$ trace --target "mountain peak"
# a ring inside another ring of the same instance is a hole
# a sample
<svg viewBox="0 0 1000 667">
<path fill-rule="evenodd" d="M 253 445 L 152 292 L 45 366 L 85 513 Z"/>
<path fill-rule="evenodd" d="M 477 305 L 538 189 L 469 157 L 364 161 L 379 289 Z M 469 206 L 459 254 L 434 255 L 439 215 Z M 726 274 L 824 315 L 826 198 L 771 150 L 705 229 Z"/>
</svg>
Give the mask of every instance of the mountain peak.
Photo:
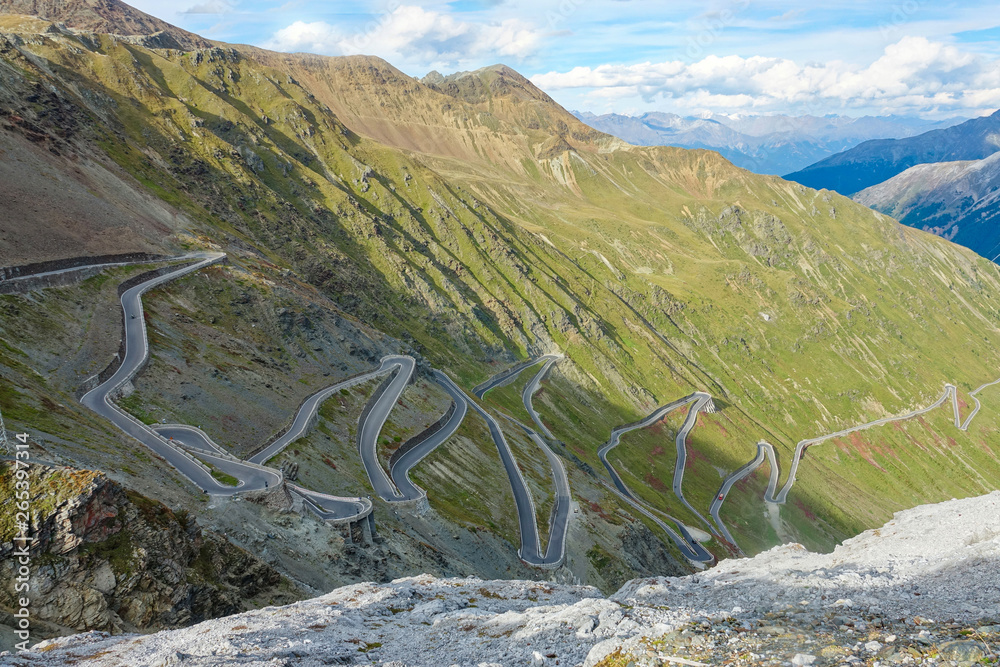
<svg viewBox="0 0 1000 667">
<path fill-rule="evenodd" d="M 438 91 L 474 104 L 484 102 L 493 97 L 511 96 L 524 101 L 535 101 L 547 104 L 556 104 L 553 99 L 534 85 L 531 81 L 509 66 L 502 64 L 496 64 L 476 70 L 456 72 L 445 76 L 436 71 L 430 73 L 420 81 Z"/>
<path fill-rule="evenodd" d="M 161 45 L 173 48 L 187 49 L 206 48 L 213 46 L 211 42 L 134 8 L 118 0 L 5 0 L 0 5 L 0 14 L 11 14 L 35 16 L 82 31 L 128 36 L 161 36 Z"/>
</svg>

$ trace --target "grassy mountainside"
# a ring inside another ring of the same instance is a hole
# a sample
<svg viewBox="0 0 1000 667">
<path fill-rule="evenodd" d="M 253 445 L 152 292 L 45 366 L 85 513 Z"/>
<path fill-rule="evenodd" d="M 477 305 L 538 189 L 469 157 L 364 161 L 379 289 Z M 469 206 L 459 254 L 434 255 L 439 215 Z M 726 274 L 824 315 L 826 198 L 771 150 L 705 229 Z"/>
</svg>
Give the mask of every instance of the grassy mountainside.
<svg viewBox="0 0 1000 667">
<path fill-rule="evenodd" d="M 66 172 L 77 155 L 123 174 L 183 214 L 182 228 L 241 257 L 261 285 L 280 277 L 316 289 L 341 313 L 387 335 L 469 388 L 505 364 L 543 350 L 566 353 L 540 408 L 577 470 L 600 470 L 595 451 L 614 425 L 634 420 L 655 406 L 699 389 L 716 395 L 726 421 L 690 441 L 704 459 L 684 480 L 689 497 L 706 501 L 723 475 L 753 457 L 755 440 L 764 436 L 782 450 L 782 466 L 797 440 L 927 404 L 948 381 L 969 388 L 1000 375 L 1000 278 L 994 265 L 939 238 L 906 227 L 838 195 L 737 169 L 714 152 L 630 146 L 585 126 L 514 72 L 502 66 L 421 83 L 373 57 L 329 58 L 225 46 L 191 50 L 160 49 L 98 33 L 68 34 L 31 22 L 9 20 L 0 44 L 7 93 L 4 132 L 25 138 L 58 148 Z M 823 546 L 886 517 L 855 513 L 847 492 L 801 493 L 784 511 L 790 536 Z M 761 548 L 758 521 L 733 525 L 734 534 Z M 639 436 L 632 458 L 648 458 L 656 447 Z M 473 506 L 470 522 L 485 525 L 492 509 Z M 442 475 L 418 472 L 432 497 Z M 650 502 L 656 502 L 656 485 L 637 470 L 636 485 L 646 480 Z M 669 467 L 655 460 L 649 475 L 660 482 Z M 192 368 L 180 369 L 202 383 L 219 382 Z M 163 233 L 162 247 L 178 248 L 182 238 Z M 76 121 L 68 128 L 54 119 L 53 108 Z M 457 466 L 463 458 L 443 448 L 440 454 Z M 959 433 L 958 447 L 979 447 Z M 920 500 L 939 499 L 931 487 Z"/>
</svg>

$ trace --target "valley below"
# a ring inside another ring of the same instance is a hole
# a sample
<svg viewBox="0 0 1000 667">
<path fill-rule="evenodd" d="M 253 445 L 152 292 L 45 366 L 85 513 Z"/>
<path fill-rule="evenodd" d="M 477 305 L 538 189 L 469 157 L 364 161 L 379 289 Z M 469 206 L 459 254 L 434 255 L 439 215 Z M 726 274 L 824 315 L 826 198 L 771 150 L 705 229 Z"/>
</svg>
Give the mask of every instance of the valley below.
<svg viewBox="0 0 1000 667">
<path fill-rule="evenodd" d="M 933 657 L 950 650 L 996 659 L 995 492 L 1000 474 L 1000 269 L 982 256 L 832 192 L 738 169 L 713 151 L 632 145 L 588 127 L 516 71 L 503 65 L 417 80 L 377 58 L 280 53 L 204 40 L 119 3 L 78 0 L 53 7 L 0 4 L 0 200 L 12 206 L 0 216 L 0 406 L 8 446 L 0 466 L 0 497 L 24 499 L 31 516 L 0 510 L 0 573 L 16 579 L 20 544 L 31 542 L 33 655 L 3 655 L 10 664 L 262 664 L 273 659 L 292 664 L 650 664 L 679 651 L 688 664 L 752 654 L 779 664 L 807 652 L 816 664 Z M 16 647 L 19 595 L 0 590 L 0 650 Z M 940 537 L 924 561 L 911 549 L 923 525 Z M 964 597 L 947 594 L 959 580 L 976 582 Z M 789 654 L 798 627 L 812 642 Z"/>
</svg>

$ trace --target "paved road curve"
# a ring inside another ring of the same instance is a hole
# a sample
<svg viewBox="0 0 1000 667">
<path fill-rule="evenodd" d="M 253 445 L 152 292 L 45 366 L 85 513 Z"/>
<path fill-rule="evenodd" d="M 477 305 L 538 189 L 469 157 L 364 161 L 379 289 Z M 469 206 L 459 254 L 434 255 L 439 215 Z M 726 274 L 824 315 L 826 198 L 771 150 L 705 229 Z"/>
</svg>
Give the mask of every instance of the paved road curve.
<svg viewBox="0 0 1000 667">
<path fill-rule="evenodd" d="M 758 449 L 756 457 L 726 478 L 712 502 L 710 512 L 717 526 L 730 542 L 735 543 L 719 516 L 719 512 L 729 491 L 733 485 L 751 474 L 763 463 L 766 454 L 770 465 L 769 484 L 764 498 L 767 503 L 784 504 L 796 478 L 797 470 L 805 449 L 811 446 L 833 438 L 842 437 L 858 431 L 898 421 L 910 419 L 940 407 L 950 398 L 952 403 L 955 426 L 965 432 L 981 406 L 976 394 L 987 387 L 1000 383 L 999 379 L 979 386 L 969 394 L 976 403 L 975 407 L 963 422 L 961 420 L 956 386 L 946 383 L 943 395 L 930 406 L 912 411 L 903 415 L 883 418 L 850 428 L 813 438 L 800 441 L 794 450 L 788 478 L 780 493 L 775 493 L 780 472 L 778 466 L 774 447 L 766 441 L 762 440 L 757 445 Z"/>
<path fill-rule="evenodd" d="M 699 520 L 703 522 L 710 532 L 715 530 L 714 526 L 710 523 L 688 502 L 683 493 L 683 478 L 686 466 L 687 446 L 687 439 L 690 432 L 694 427 L 700 412 L 709 408 L 714 412 L 714 404 L 710 395 L 703 392 L 697 392 L 693 395 L 697 398 L 689 411 L 682 427 L 675 438 L 676 458 L 673 480 L 673 491 L 675 495 Z"/>
<path fill-rule="evenodd" d="M 482 400 L 486 393 L 491 390 L 513 382 L 520 373 L 538 363 L 542 358 L 531 359 L 521 362 L 510 368 L 495 375 L 473 389 L 473 395 L 478 399 Z"/>
<path fill-rule="evenodd" d="M 371 500 L 364 498 L 346 498 L 320 493 L 303 487 L 288 483 L 288 488 L 303 499 L 306 507 L 324 521 L 342 521 L 359 519 L 366 516 L 372 512 L 373 506 Z"/>
<path fill-rule="evenodd" d="M 538 390 L 541 382 L 554 364 L 564 358 L 563 355 L 550 355 L 541 356 L 537 361 L 545 360 L 545 363 L 539 371 L 525 386 L 522 393 L 522 400 L 526 410 L 543 435 L 550 440 L 555 440 L 555 438 L 541 420 L 540 416 L 534 409 L 532 403 L 532 397 Z"/>
<path fill-rule="evenodd" d="M 544 556 L 540 555 L 539 564 L 549 566 L 554 566 L 562 563 L 565 556 L 565 543 L 569 522 L 571 502 L 571 493 L 567 473 L 561 460 L 551 449 L 542 437 L 531 429 L 521 425 L 530 438 L 544 452 L 552 471 L 555 488 L 555 496 L 554 505 L 550 515 L 549 537 Z"/>
<path fill-rule="evenodd" d="M 663 418 L 666 414 L 685 405 L 695 403 L 689 414 L 689 420 L 694 413 L 696 419 L 698 409 L 707 404 L 711 397 L 704 392 L 696 392 L 659 408 L 640 421 L 613 429 L 609 441 L 599 449 L 598 455 L 610 475 L 617 494 L 632 506 L 657 523 L 671 538 L 682 552 L 685 557 L 692 561 L 704 563 L 714 561 L 715 557 L 693 538 L 683 523 L 673 517 L 669 517 L 676 525 L 681 534 L 671 528 L 657 516 L 638 498 L 633 494 L 607 459 L 609 451 L 619 445 L 621 436 L 630 431 L 647 427 Z M 674 492 L 682 502 L 698 515 L 678 491 L 682 485 L 684 464 L 686 460 L 686 438 L 695 422 L 685 420 L 686 431 L 683 427 L 675 442 L 678 450 L 678 459 L 675 465 Z"/>
<path fill-rule="evenodd" d="M 543 555 L 541 551 L 533 501 L 509 445 L 506 440 L 501 428 L 495 419 L 470 398 L 446 375 L 439 371 L 435 371 L 435 377 L 442 386 L 449 386 L 453 396 L 460 398 L 486 421 L 511 485 L 520 529 L 520 540 L 519 557 L 528 564 L 543 567 L 555 566 L 561 562 L 563 553 L 555 554 L 554 549 L 550 549 Z M 553 519 L 552 525 L 564 528 L 568 525 L 569 502 L 556 505 L 566 517 L 558 516 Z M 564 534 L 556 538 L 557 543 L 564 540 Z"/>
<path fill-rule="evenodd" d="M 272 443 L 246 460 L 251 462 L 261 464 L 265 463 L 279 454 L 291 443 L 303 436 L 309 428 L 323 402 L 339 391 L 367 381 L 392 370 L 392 366 L 383 359 L 380 367 L 374 370 L 348 379 L 327 387 L 308 397 L 300 407 L 290 427 Z"/>
<path fill-rule="evenodd" d="M 238 479 L 239 483 L 237 487 L 240 491 L 274 487 L 282 482 L 282 475 L 277 471 L 259 465 L 251 464 L 241 461 L 214 442 L 206 433 L 195 427 L 179 424 L 167 424 L 165 425 L 152 425 L 152 430 L 175 446 L 183 447 L 190 451 L 194 451 L 196 457 L 207 462 L 216 468 Z"/>
<path fill-rule="evenodd" d="M 81 399 L 82 403 L 158 454 L 207 493 L 215 495 L 230 495 L 241 492 L 261 489 L 281 481 L 280 473 L 263 471 L 247 466 L 242 477 L 238 476 L 242 483 L 235 487 L 220 483 L 212 476 L 208 468 L 182 449 L 116 406 L 111 400 L 116 391 L 132 378 L 149 356 L 148 342 L 142 308 L 141 295 L 150 289 L 218 262 L 226 256 L 221 253 L 198 253 L 176 259 L 193 259 L 194 263 L 176 269 L 126 290 L 120 297 L 125 327 L 125 355 L 120 367 L 108 380 L 85 394 Z M 238 465 L 226 459 L 219 468 L 227 472 L 237 469 Z M 220 462 L 215 456 L 209 457 L 213 466 Z"/>
<path fill-rule="evenodd" d="M 403 500 L 404 496 L 399 492 L 378 460 L 377 448 L 379 435 L 391 411 L 409 382 L 415 368 L 415 361 L 412 357 L 401 355 L 383 357 L 379 372 L 384 373 L 396 368 L 396 373 L 384 391 L 374 403 L 370 402 L 362 416 L 357 435 L 359 453 L 373 489 L 385 501 Z"/>
<path fill-rule="evenodd" d="M 450 438 L 457 430 L 463 422 L 467 412 L 468 405 L 465 399 L 453 384 L 437 381 L 454 400 L 456 408 L 446 424 L 439 430 L 418 445 L 401 456 L 392 466 L 390 470 L 390 476 L 393 482 L 400 491 L 404 500 L 415 500 L 426 496 L 424 490 L 415 486 L 409 478 L 410 471 L 440 445 Z"/>
<path fill-rule="evenodd" d="M 659 408 L 642 420 L 631 424 L 614 428 L 608 441 L 598 451 L 598 455 L 609 474 L 616 488 L 622 493 L 634 499 L 635 497 L 606 457 L 609 452 L 620 444 L 620 439 L 622 435 L 633 430 L 645 428 L 658 421 L 666 414 L 685 405 L 695 402 L 698 398 L 698 394 L 691 394 Z"/>
<path fill-rule="evenodd" d="M 777 466 L 774 448 L 764 440 L 757 443 L 757 454 L 755 458 L 725 478 L 720 488 L 713 498 L 710 508 L 710 513 L 716 525 L 726 540 L 739 549 L 736 540 L 731 534 L 719 515 L 723 503 L 733 485 L 753 473 L 763 462 L 767 455 L 771 470 L 768 489 L 765 494 L 765 498 L 772 498 L 775 491 L 778 477 L 776 473 Z"/>
</svg>

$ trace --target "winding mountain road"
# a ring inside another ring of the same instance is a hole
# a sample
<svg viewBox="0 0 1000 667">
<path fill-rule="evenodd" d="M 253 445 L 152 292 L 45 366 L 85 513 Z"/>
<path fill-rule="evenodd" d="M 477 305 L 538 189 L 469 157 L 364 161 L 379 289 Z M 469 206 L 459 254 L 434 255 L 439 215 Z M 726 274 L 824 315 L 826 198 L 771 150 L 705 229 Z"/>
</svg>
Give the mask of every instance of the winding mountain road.
<svg viewBox="0 0 1000 667">
<path fill-rule="evenodd" d="M 610 476 L 616 488 L 624 494 L 634 499 L 635 497 L 606 457 L 610 451 L 619 445 L 621 436 L 633 430 L 645 428 L 655 423 L 668 413 L 683 406 L 698 400 L 698 394 L 691 394 L 668 404 L 662 406 L 640 421 L 627 425 L 616 427 L 612 430 L 609 440 L 598 450 L 598 455 Z"/>
<path fill-rule="evenodd" d="M 631 491 L 607 458 L 608 453 L 620 444 L 620 437 L 629 431 L 645 428 L 657 422 L 670 412 L 689 404 L 694 404 L 675 440 L 677 451 L 674 476 L 674 493 L 693 513 L 707 523 L 690 505 L 682 494 L 683 474 L 686 461 L 686 440 L 696 421 L 698 412 L 711 401 L 711 396 L 703 392 L 696 392 L 670 403 L 662 406 L 640 421 L 614 428 L 609 439 L 598 451 L 598 455 L 612 479 L 617 494 L 642 513 L 656 522 L 671 538 L 687 559 L 702 563 L 714 561 L 715 557 L 693 538 L 685 525 L 674 517 L 669 518 L 677 524 L 680 535 L 666 524 Z"/>
<path fill-rule="evenodd" d="M 383 358 L 381 366 L 374 370 L 337 383 L 322 389 L 306 399 L 296 414 L 290 427 L 273 442 L 259 452 L 248 458 L 249 462 L 263 464 L 278 455 L 290 444 L 304 435 L 314 420 L 322 403 L 339 391 L 365 382 L 391 370 L 390 365 Z"/>
<path fill-rule="evenodd" d="M 281 474 L 276 471 L 268 471 L 209 453 L 198 454 L 220 470 L 240 479 L 238 486 L 230 486 L 216 480 L 207 466 L 154 430 L 119 408 L 111 399 L 126 383 L 130 381 L 149 357 L 148 341 L 140 296 L 148 290 L 221 261 L 226 256 L 222 253 L 197 253 L 174 259 L 195 261 L 150 279 L 123 292 L 120 298 L 124 321 L 125 339 L 125 353 L 120 366 L 110 378 L 85 394 L 80 399 L 83 404 L 159 455 L 205 492 L 212 495 L 226 495 L 262 489 L 281 482 Z"/>
<path fill-rule="evenodd" d="M 374 507 L 370 499 L 364 498 L 346 498 L 320 493 L 288 482 L 288 488 L 303 499 L 306 507 L 324 521 L 341 521 L 359 519 L 371 513 Z"/>
<path fill-rule="evenodd" d="M 733 485 L 751 474 L 762 464 L 766 455 L 770 465 L 769 483 L 764 498 L 766 502 L 774 504 L 785 504 L 789 493 L 795 482 L 797 470 L 806 448 L 834 438 L 842 437 L 863 430 L 899 421 L 908 420 L 931 411 L 941 406 L 950 398 L 952 403 L 954 423 L 959 430 L 966 431 L 981 406 L 976 394 L 988 387 L 1000 383 L 999 379 L 984 384 L 969 393 L 977 405 L 962 423 L 961 419 L 957 389 L 953 384 L 946 384 L 944 392 L 940 398 L 930 405 L 898 416 L 887 417 L 817 437 L 800 441 L 795 447 L 789 472 L 789 476 L 780 492 L 775 493 L 780 473 L 775 449 L 771 443 L 761 440 L 757 445 L 758 450 L 755 458 L 728 476 L 725 480 L 711 503 L 710 512 L 717 526 L 730 542 L 736 544 L 720 517 L 719 513 L 727 495 Z"/>
<path fill-rule="evenodd" d="M 535 366 L 543 357 L 531 359 L 519 363 L 493 376 L 473 389 L 473 395 L 478 399 L 482 400 L 487 392 L 493 389 L 501 387 L 514 381 L 518 375 L 528 368 Z"/>
<path fill-rule="evenodd" d="M 378 437 L 390 413 L 413 375 L 416 363 L 412 357 L 397 355 L 385 357 L 376 369 L 325 388 L 308 397 L 299 408 L 289 428 L 272 443 L 245 461 L 237 460 L 199 428 L 182 424 L 145 425 L 118 407 L 110 400 L 142 367 L 150 354 L 141 297 L 146 291 L 225 259 L 224 253 L 197 253 L 176 259 L 194 261 L 123 291 L 121 298 L 125 337 L 125 354 L 119 369 L 106 381 L 82 396 L 81 402 L 157 453 L 204 491 L 213 495 L 227 495 L 268 488 L 282 483 L 281 473 L 263 465 L 308 431 L 322 403 L 339 390 L 394 371 L 395 375 L 375 401 L 368 405 L 358 425 L 358 452 L 374 489 L 384 501 L 395 502 L 419 499 L 426 494 L 408 479 L 411 469 L 455 433 L 465 418 L 470 404 L 487 422 L 513 490 L 521 537 L 519 555 L 526 563 L 541 567 L 556 567 L 565 559 L 565 542 L 570 516 L 571 493 L 565 466 L 537 432 L 521 424 L 530 439 L 541 448 L 549 463 L 555 484 L 555 500 L 550 519 L 549 541 L 542 553 L 533 500 L 499 424 L 445 375 L 435 370 L 435 377 L 457 404 L 447 423 L 396 461 L 387 475 L 377 458 Z M 368 499 L 337 497 L 289 484 L 290 490 L 300 496 L 312 512 L 329 521 L 363 517 L 373 510 Z M 547 437 L 554 439 L 531 406 L 531 399 L 548 370 L 563 356 L 547 355 L 524 362 L 495 376 L 476 389 L 477 397 L 515 380 L 522 371 L 544 360 L 545 364 L 524 389 L 522 396 L 526 409 Z M 239 480 L 235 487 L 217 481 L 205 463 Z M 674 535 L 654 514 L 647 513 Z"/>
<path fill-rule="evenodd" d="M 221 253 L 197 253 L 176 259 L 193 261 L 128 289 L 121 296 L 125 338 L 125 354 L 120 366 L 109 379 L 82 396 L 82 403 L 158 454 L 204 491 L 213 495 L 227 495 L 268 488 L 282 483 L 282 473 L 262 465 L 308 431 L 322 402 L 339 390 L 394 371 L 394 375 L 374 401 L 368 404 L 358 424 L 358 451 L 373 488 L 384 501 L 395 502 L 418 499 L 426 494 L 407 477 L 412 468 L 454 433 L 465 418 L 469 403 L 486 419 L 514 491 L 521 534 L 521 557 L 525 562 L 544 567 L 560 563 L 564 557 L 566 528 L 569 514 L 569 486 L 562 464 L 536 434 L 532 434 L 552 463 L 557 489 L 549 548 L 541 554 L 532 498 L 497 422 L 469 398 L 445 375 L 435 370 L 435 377 L 458 405 L 446 424 L 403 456 L 393 465 L 389 475 L 379 464 L 377 454 L 378 437 L 390 413 L 413 375 L 416 360 L 404 355 L 386 356 L 377 369 L 322 389 L 305 400 L 285 433 L 245 462 L 234 458 L 199 428 L 181 424 L 145 425 L 115 405 L 111 399 L 135 375 L 149 357 L 148 340 L 140 295 L 151 289 L 220 261 L 226 256 Z M 365 517 L 373 508 L 368 499 L 336 497 L 294 485 L 288 485 L 317 516 L 330 521 Z M 534 360 L 513 373 L 509 370 L 489 383 L 488 389 L 514 379 L 520 371 L 538 362 Z M 235 487 L 217 481 L 205 463 L 239 480 Z"/>
<path fill-rule="evenodd" d="M 684 422 L 675 439 L 676 457 L 673 479 L 673 491 L 675 495 L 699 520 L 703 522 L 710 532 L 716 530 L 714 526 L 699 513 L 690 503 L 683 494 L 683 479 L 686 466 L 687 450 L 687 438 L 697 422 L 697 418 L 700 413 L 710 407 L 714 410 L 714 404 L 710 395 L 703 392 L 697 392 L 693 395 L 696 399 L 689 411 Z"/>
<path fill-rule="evenodd" d="M 470 398 L 443 372 L 435 370 L 434 374 L 439 383 L 451 389 L 450 393 L 468 405 L 486 421 L 509 480 L 514 497 L 520 532 L 519 558 L 528 564 L 540 567 L 552 567 L 560 564 L 564 556 L 564 540 L 569 518 L 568 481 L 566 481 L 566 502 L 558 502 L 563 481 L 553 468 L 553 473 L 556 478 L 557 502 L 553 509 L 551 525 L 562 529 L 558 535 L 550 534 L 549 547 L 543 555 L 541 550 L 533 500 L 508 443 L 498 422 L 493 417 Z M 511 378 L 510 371 L 504 371 L 505 380 Z M 494 388 L 496 383 L 483 391 Z M 517 372 L 535 364 L 530 364 Z M 546 446 L 543 451 L 549 451 Z M 555 553 L 557 547 L 560 553 Z"/>
<path fill-rule="evenodd" d="M 359 453 L 373 489 L 383 500 L 390 501 L 405 499 L 393 483 L 389 476 L 379 462 L 377 452 L 378 438 L 389 415 L 411 378 L 415 367 L 415 361 L 412 357 L 401 355 L 383 357 L 379 372 L 383 373 L 395 369 L 395 375 L 374 402 L 368 402 L 360 420 L 357 439 Z"/>
<path fill-rule="evenodd" d="M 542 434 L 516 421 L 547 458 L 556 488 L 547 547 L 542 553 L 533 500 L 499 423 L 442 372 L 434 370 L 434 378 L 449 394 L 456 405 L 448 420 L 393 463 L 388 473 L 379 463 L 377 453 L 378 438 L 390 414 L 413 375 L 416 360 L 403 354 L 384 357 L 378 368 L 319 390 L 304 401 L 288 429 L 276 440 L 246 461 L 237 460 L 198 428 L 180 424 L 147 426 L 115 405 L 112 399 L 140 370 L 150 355 L 141 298 L 146 291 L 223 260 L 224 253 L 194 253 L 169 261 L 191 261 L 124 291 L 120 299 L 124 323 L 124 358 L 110 378 L 81 396 L 81 402 L 156 453 L 208 494 L 224 496 L 268 488 L 282 483 L 282 473 L 262 465 L 308 431 L 322 402 L 341 389 L 393 372 L 381 391 L 366 407 L 359 422 L 357 443 L 362 462 L 376 493 L 387 502 L 413 501 L 427 495 L 409 480 L 409 471 L 456 432 L 471 406 L 487 423 L 512 488 L 520 530 L 520 557 L 526 564 L 552 568 L 564 562 L 571 498 L 566 469 L 544 439 L 555 440 L 531 404 L 543 378 L 563 356 L 547 355 L 523 362 L 494 376 L 473 390 L 479 399 L 490 390 L 513 382 L 520 373 L 544 360 L 544 364 L 522 390 L 523 405 Z M 597 451 L 614 484 L 613 492 L 664 530 L 690 560 L 703 563 L 715 560 L 681 521 L 664 514 L 678 529 L 674 530 L 633 494 L 606 457 L 626 432 L 651 425 L 671 411 L 691 403 L 691 407 L 675 440 L 677 455 L 673 479 L 673 493 L 702 522 L 734 545 L 735 541 L 719 515 L 731 487 L 769 461 L 770 475 L 764 501 L 783 505 L 796 480 L 797 469 L 807 447 L 865 429 L 912 418 L 931 411 L 951 399 L 955 426 L 964 432 L 982 407 L 976 393 L 1000 382 L 1000 378 L 969 392 L 976 405 L 962 423 L 956 387 L 947 383 L 943 396 L 931 405 L 899 416 L 887 417 L 796 443 L 785 486 L 776 491 L 780 474 L 775 448 L 765 440 L 758 441 L 756 457 L 725 478 L 709 509 L 715 527 L 690 505 L 682 493 L 688 438 L 701 411 L 714 411 L 711 395 L 698 391 L 660 408 L 639 422 L 613 429 L 609 441 Z M 339 521 L 366 516 L 373 510 L 369 499 L 337 497 L 288 484 L 320 518 Z M 225 485 L 214 478 L 210 466 L 239 480 L 237 486 Z"/>
<path fill-rule="evenodd" d="M 280 472 L 259 464 L 254 460 L 245 462 L 235 458 L 218 445 L 201 429 L 183 424 L 145 425 L 115 405 L 111 399 L 122 386 L 132 379 L 149 357 L 148 339 L 140 296 L 150 289 L 218 262 L 226 256 L 222 253 L 198 253 L 174 259 L 196 261 L 148 280 L 123 292 L 120 299 L 123 314 L 125 354 L 120 367 L 110 378 L 81 397 L 82 403 L 155 452 L 208 494 L 224 496 L 278 486 L 284 480 Z M 309 502 L 329 518 L 345 519 L 364 516 L 372 510 L 370 501 L 358 498 L 341 498 L 294 487 L 300 494 L 307 493 Z M 304 413 L 304 405 L 292 427 L 278 443 L 285 445 L 301 435 L 305 428 L 297 428 Z M 205 463 L 237 479 L 237 486 L 231 486 L 217 481 Z M 364 380 L 355 378 L 333 386 L 337 389 Z"/>
<path fill-rule="evenodd" d="M 543 366 L 524 387 L 522 394 L 522 401 L 526 410 L 543 435 L 551 441 L 556 439 L 542 421 L 539 414 L 534 409 L 532 403 L 532 399 L 534 395 L 540 388 L 540 383 L 548 373 L 553 365 L 565 357 L 562 355 L 555 355 L 549 354 L 538 358 L 535 362 L 544 360 L 545 362 Z"/>
<path fill-rule="evenodd" d="M 550 515 L 549 539 L 544 556 L 540 555 L 541 562 L 548 566 L 560 564 L 565 556 L 565 542 L 570 514 L 570 508 L 572 499 L 567 472 L 561 460 L 538 433 L 516 420 L 511 420 L 515 422 L 542 451 L 546 457 L 553 475 L 555 491 L 554 505 Z"/>
<path fill-rule="evenodd" d="M 426 496 L 426 492 L 413 484 L 409 477 L 409 473 L 415 466 L 454 434 L 463 422 L 466 415 L 468 406 L 467 402 L 453 384 L 445 384 L 438 380 L 438 384 L 450 395 L 455 404 L 456 408 L 449 419 L 441 428 L 425 439 L 418 445 L 401 456 L 391 465 L 390 472 L 391 479 L 401 493 L 404 500 L 415 500 Z"/>
</svg>

